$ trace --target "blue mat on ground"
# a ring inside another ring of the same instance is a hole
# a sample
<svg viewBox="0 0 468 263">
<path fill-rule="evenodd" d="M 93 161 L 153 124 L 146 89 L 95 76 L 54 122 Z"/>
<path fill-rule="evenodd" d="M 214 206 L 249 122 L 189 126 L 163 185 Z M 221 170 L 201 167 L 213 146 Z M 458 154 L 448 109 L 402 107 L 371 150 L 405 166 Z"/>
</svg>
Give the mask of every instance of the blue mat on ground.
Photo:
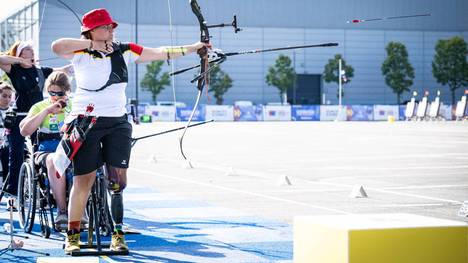
<svg viewBox="0 0 468 263">
<path fill-rule="evenodd" d="M 127 234 L 126 239 L 131 251 L 129 256 L 122 256 L 100 257 L 97 262 L 292 262 L 292 229 L 290 225 L 284 223 L 251 216 L 242 212 L 226 208 L 213 206 L 205 202 L 182 199 L 147 188 L 131 187 L 125 191 L 125 224 L 131 229 L 141 234 Z M 36 224 L 33 232 L 37 235 L 29 235 L 29 239 L 18 238 L 25 242 L 24 248 L 51 253 L 49 260 L 53 261 L 57 257 L 65 257 L 62 247 L 64 238 L 63 234 L 54 233 L 50 239 L 45 239 L 39 236 L 39 226 L 36 219 Z M 37 262 L 38 255 L 22 251 L 8 252 L 0 257 L 0 262 Z M 0 226 L 7 222 L 8 214 L 3 203 L 0 207 L 0 218 Z M 8 246 L 9 236 L 0 234 L 0 248 Z M 18 222 L 16 220 L 14 225 L 20 235 Z M 82 241 L 86 241 L 86 234 L 82 234 Z M 104 242 L 109 242 L 109 238 L 104 238 Z M 18 218 L 15 213 L 14 218 Z"/>
</svg>

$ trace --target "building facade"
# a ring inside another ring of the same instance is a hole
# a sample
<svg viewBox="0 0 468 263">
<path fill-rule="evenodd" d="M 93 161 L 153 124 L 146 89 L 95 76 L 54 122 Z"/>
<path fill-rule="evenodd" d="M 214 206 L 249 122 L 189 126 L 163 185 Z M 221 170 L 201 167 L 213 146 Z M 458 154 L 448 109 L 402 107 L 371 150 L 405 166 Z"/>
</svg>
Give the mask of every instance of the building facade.
<svg viewBox="0 0 468 263">
<path fill-rule="evenodd" d="M 321 75 L 325 65 L 336 54 L 342 54 L 347 63 L 354 67 L 354 76 L 351 82 L 345 86 L 343 104 L 396 104 L 396 96 L 386 84 L 381 72 L 381 66 L 386 56 L 385 47 L 390 41 L 402 42 L 408 49 L 410 62 L 416 71 L 412 89 L 422 93 L 427 90 L 433 95 L 440 89 L 442 102 L 450 104 L 451 100 L 449 89 L 438 84 L 432 76 L 432 62 L 435 52 L 435 45 L 438 40 L 462 35 L 468 42 L 468 2 L 464 0 L 439 1 L 435 0 L 396 0 L 392 1 L 376 0 L 292 0 L 240 0 L 236 1 L 222 0 L 198 0 L 205 18 L 211 24 L 231 22 L 233 13 L 237 14 L 238 24 L 244 30 L 234 35 L 232 28 L 219 28 L 211 30 L 213 46 L 227 52 L 286 46 L 337 42 L 340 46 L 270 53 L 266 53 L 232 57 L 222 65 L 222 69 L 233 78 L 233 87 L 226 93 L 224 103 L 229 104 L 239 100 L 250 100 L 257 104 L 281 101 L 276 87 L 269 87 L 264 80 L 269 66 L 273 65 L 279 54 L 290 55 L 297 73 Z M 188 1 L 170 0 L 94 0 L 90 1 L 68 0 L 67 4 L 80 15 L 94 8 L 105 7 L 120 24 L 116 31 L 117 38 L 122 41 L 136 41 L 143 46 L 179 45 L 192 43 L 199 40 L 198 22 L 192 13 Z M 38 15 L 44 13 L 38 41 L 40 59 L 54 58 L 50 46 L 53 40 L 63 37 L 79 37 L 80 24 L 74 15 L 57 1 L 49 0 L 39 0 Z M 196 72 L 178 75 L 174 80 L 175 98 L 191 106 L 196 94 L 196 87 L 189 82 Z M 129 82 L 127 94 L 130 99 L 136 96 L 135 88 L 146 72 L 145 64 L 139 64 L 137 82 L 135 65 L 129 68 Z M 394 20 L 388 20 L 349 25 L 348 20 L 359 18 L 372 18 L 430 13 L 432 16 Z M 321 103 L 337 104 L 337 84 L 321 83 Z M 171 71 L 171 67 L 177 69 L 196 64 L 199 60 L 195 54 L 175 61 L 170 66 L 165 64 L 163 71 Z M 174 101 L 173 87 L 167 87 L 157 98 L 163 101 Z M 139 88 L 138 97 L 141 102 L 151 102 L 151 95 Z M 42 62 L 48 66 L 60 66 L 69 62 L 57 59 Z M 215 104 L 214 97 L 209 102 L 205 96 L 204 103 Z M 410 93 L 404 93 L 401 100 L 409 99 Z M 138 22 L 138 36 L 135 29 L 136 18 Z M 458 98 L 465 90 L 457 90 Z"/>
</svg>

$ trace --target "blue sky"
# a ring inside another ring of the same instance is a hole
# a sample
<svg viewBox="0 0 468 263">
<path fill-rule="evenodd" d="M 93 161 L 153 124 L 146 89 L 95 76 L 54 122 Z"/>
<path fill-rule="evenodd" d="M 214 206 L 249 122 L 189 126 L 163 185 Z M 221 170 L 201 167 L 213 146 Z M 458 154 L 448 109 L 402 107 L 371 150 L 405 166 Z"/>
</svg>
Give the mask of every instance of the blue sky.
<svg viewBox="0 0 468 263">
<path fill-rule="evenodd" d="M 0 12 L 0 20 L 2 20 L 6 17 L 7 17 L 11 14 L 13 14 L 16 10 L 20 9 L 26 5 L 34 1 L 30 0 L 13 0 L 15 1 L 9 0 L 0 0 L 0 7 L 1 5 Z"/>
</svg>

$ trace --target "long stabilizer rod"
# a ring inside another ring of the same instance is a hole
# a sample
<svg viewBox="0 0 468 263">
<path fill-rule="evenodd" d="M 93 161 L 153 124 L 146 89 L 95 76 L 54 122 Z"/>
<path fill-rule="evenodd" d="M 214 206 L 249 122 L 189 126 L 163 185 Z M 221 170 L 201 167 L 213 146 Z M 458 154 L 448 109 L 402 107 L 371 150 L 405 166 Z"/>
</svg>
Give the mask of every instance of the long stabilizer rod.
<svg viewBox="0 0 468 263">
<path fill-rule="evenodd" d="M 133 138 L 132 138 L 131 142 L 131 146 L 135 146 L 133 145 L 139 140 L 148 138 L 165 134 L 173 132 L 184 129 L 185 127 L 186 126 L 172 129 L 157 133 L 139 137 Z M 205 121 L 190 125 L 187 127 L 193 127 L 198 126 L 209 123 L 214 121 L 213 119 L 211 120 Z"/>
<path fill-rule="evenodd" d="M 210 64 L 220 62 L 224 58 L 230 56 L 231 56 L 260 53 L 287 50 L 295 49 L 308 48 L 325 47 L 329 47 L 338 46 L 338 43 L 326 43 L 322 44 L 308 45 L 294 46 L 282 47 L 278 48 L 262 49 L 246 51 L 236 52 L 222 53 L 220 58 L 210 61 Z M 195 65 L 195 66 L 184 68 L 176 71 L 169 74 L 170 76 L 175 75 L 200 67 L 200 65 Z"/>
<path fill-rule="evenodd" d="M 325 44 L 308 45 L 294 46 L 282 47 L 278 48 L 262 49 L 246 51 L 225 53 L 224 55 L 227 56 L 233 56 L 238 55 L 251 54 L 269 52 L 287 50 L 295 49 L 308 48 L 323 47 L 327 47 L 338 46 L 338 43 L 323 43 Z"/>
</svg>

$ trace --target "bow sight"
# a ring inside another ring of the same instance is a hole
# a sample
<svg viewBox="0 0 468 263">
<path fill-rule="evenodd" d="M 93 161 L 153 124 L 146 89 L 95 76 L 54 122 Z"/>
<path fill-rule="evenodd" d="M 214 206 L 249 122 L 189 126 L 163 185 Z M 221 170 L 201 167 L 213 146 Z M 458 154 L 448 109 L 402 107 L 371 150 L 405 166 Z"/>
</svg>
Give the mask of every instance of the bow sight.
<svg viewBox="0 0 468 263">
<path fill-rule="evenodd" d="M 237 20 L 237 16 L 234 14 L 232 23 L 223 23 L 219 24 L 207 25 L 207 24 L 201 12 L 201 9 L 196 0 L 190 0 L 190 3 L 192 11 L 196 16 L 200 23 L 200 30 L 203 31 L 207 28 L 213 28 L 231 26 L 234 28 L 234 33 L 239 33 L 237 32 L 242 31 L 242 29 L 238 27 Z"/>
<path fill-rule="evenodd" d="M 215 28 L 219 27 L 232 26 L 234 29 L 234 33 L 239 33 L 237 32 L 242 31 L 242 29 L 238 27 L 237 21 L 237 17 L 234 13 L 233 18 L 233 22 L 230 24 L 225 23 L 212 25 L 207 25 L 207 28 Z"/>
<path fill-rule="evenodd" d="M 201 90 L 205 84 L 209 84 L 209 73 L 213 67 L 226 61 L 227 57 L 232 56 L 277 51 L 295 49 L 338 46 L 338 43 L 325 43 L 323 44 L 309 45 L 291 46 L 266 49 L 261 49 L 246 51 L 224 53 L 221 49 L 209 50 L 205 47 L 199 50 L 198 53 L 201 59 L 200 64 L 175 71 L 170 73 L 171 76 L 177 75 L 196 68 L 201 68 L 200 73 L 189 82 L 193 83 L 198 80 L 197 90 Z M 207 25 L 200 8 L 196 0 L 190 0 L 192 11 L 198 19 L 200 26 L 200 42 L 209 43 L 210 37 L 208 29 L 212 28 L 230 26 L 234 27 L 234 32 L 237 33 L 242 30 L 238 27 L 236 14 L 234 15 L 232 24 L 221 24 Z"/>
</svg>

